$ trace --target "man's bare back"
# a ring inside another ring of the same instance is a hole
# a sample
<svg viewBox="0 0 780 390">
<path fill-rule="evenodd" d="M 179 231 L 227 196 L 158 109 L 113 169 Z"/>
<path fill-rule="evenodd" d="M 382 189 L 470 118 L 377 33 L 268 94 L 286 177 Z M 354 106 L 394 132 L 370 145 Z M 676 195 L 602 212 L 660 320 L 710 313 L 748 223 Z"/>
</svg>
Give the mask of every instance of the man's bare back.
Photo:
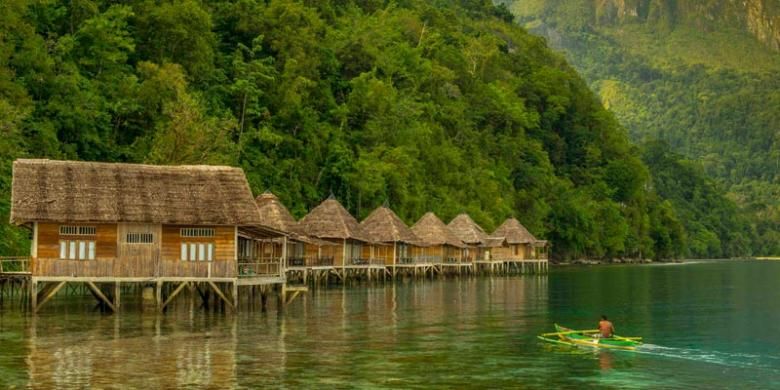
<svg viewBox="0 0 780 390">
<path fill-rule="evenodd" d="M 608 320 L 606 316 L 602 316 L 602 318 L 599 324 L 598 329 L 599 327 L 600 336 L 604 338 L 609 338 L 613 336 L 614 332 L 614 327 L 612 323 Z"/>
</svg>

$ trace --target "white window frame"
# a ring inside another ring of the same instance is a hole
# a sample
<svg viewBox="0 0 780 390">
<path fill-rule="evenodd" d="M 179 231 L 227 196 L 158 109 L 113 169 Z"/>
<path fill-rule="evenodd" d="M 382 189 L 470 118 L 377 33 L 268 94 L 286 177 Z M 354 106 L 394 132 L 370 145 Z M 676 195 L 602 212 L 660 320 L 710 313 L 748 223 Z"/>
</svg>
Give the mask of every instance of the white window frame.
<svg viewBox="0 0 780 390">
<path fill-rule="evenodd" d="M 59 258 L 62 260 L 94 260 L 96 257 L 96 249 L 97 251 L 96 241 L 92 240 L 59 240 Z"/>
<path fill-rule="evenodd" d="M 215 254 L 215 244 L 212 242 L 196 242 L 184 241 L 180 243 L 180 261 L 201 262 L 210 262 L 214 260 Z"/>
</svg>

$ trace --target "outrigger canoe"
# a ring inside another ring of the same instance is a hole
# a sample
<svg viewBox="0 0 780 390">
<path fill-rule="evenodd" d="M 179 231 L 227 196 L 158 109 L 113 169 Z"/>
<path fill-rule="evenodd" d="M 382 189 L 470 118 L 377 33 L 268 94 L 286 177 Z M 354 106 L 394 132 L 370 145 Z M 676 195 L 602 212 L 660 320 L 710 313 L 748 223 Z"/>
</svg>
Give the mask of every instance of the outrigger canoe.
<svg viewBox="0 0 780 390">
<path fill-rule="evenodd" d="M 555 323 L 556 332 L 542 334 L 537 338 L 549 342 L 569 345 L 593 347 L 596 348 L 606 348 L 628 350 L 633 350 L 642 344 L 641 337 L 624 337 L 615 335 L 609 338 L 604 338 L 598 337 L 599 330 L 574 330 L 560 326 Z"/>
</svg>

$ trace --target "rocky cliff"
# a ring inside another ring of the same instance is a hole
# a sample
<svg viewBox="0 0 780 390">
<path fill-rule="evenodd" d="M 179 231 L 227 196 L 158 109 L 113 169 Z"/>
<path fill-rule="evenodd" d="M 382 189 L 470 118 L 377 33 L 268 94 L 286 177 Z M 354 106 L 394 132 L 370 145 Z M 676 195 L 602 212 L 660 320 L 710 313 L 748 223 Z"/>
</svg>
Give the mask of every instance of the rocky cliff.
<svg viewBox="0 0 780 390">
<path fill-rule="evenodd" d="M 748 32 L 761 42 L 775 50 L 780 51 L 780 0 L 592 0 L 594 10 L 592 22 L 599 24 L 615 24 L 637 22 L 657 24 L 659 27 L 672 28 L 681 23 L 692 25 L 705 31 L 713 30 L 724 27 L 732 27 L 742 29 Z"/>
<path fill-rule="evenodd" d="M 595 26 L 615 26 L 631 23 L 648 24 L 660 32 L 669 31 L 681 26 L 690 26 L 705 32 L 712 31 L 721 31 L 725 28 L 741 30 L 754 36 L 757 40 L 776 51 L 780 51 L 780 0 L 513 0 L 500 0 L 509 6 L 517 15 L 557 15 L 566 14 L 569 22 L 576 17 L 579 23 Z"/>
</svg>

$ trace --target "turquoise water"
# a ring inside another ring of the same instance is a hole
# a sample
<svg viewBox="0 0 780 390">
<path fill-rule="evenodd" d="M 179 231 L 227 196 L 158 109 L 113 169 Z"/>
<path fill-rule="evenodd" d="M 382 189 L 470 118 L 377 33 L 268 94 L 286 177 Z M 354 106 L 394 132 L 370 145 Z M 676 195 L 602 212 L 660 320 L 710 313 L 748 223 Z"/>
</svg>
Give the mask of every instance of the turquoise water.
<svg viewBox="0 0 780 390">
<path fill-rule="evenodd" d="M 389 283 L 379 286 L 320 289 L 293 303 L 284 313 L 244 309 L 236 316 L 193 310 L 185 297 L 166 315 L 144 314 L 129 303 L 121 315 L 104 315 L 92 311 L 87 298 L 58 297 L 33 318 L 7 307 L 0 311 L 0 387 L 179 387 L 494 388 L 780 388 L 780 262 L 709 262 L 695 264 L 554 268 L 548 277 L 471 278 Z M 600 313 L 609 315 L 621 335 L 643 336 L 647 344 L 638 352 L 595 350 L 540 343 L 535 335 L 550 330 L 555 322 L 578 328 L 593 328 Z"/>
</svg>

